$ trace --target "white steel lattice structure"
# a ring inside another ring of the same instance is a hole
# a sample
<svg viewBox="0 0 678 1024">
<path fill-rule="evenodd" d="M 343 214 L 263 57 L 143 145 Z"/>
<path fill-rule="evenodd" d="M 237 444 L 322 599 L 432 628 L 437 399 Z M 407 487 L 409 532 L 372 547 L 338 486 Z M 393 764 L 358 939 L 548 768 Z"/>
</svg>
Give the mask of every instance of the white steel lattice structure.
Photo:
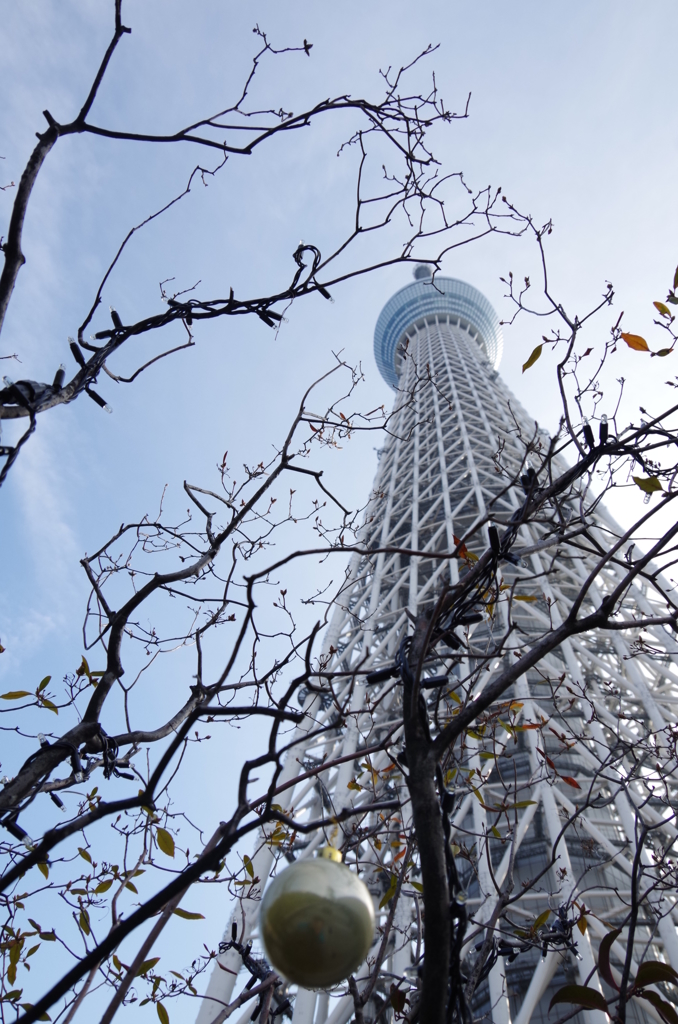
<svg viewBox="0 0 678 1024">
<path fill-rule="evenodd" d="M 381 824 L 394 838 L 378 847 L 343 825 L 347 863 L 357 865 L 380 905 L 408 818 L 407 787 L 386 751 L 366 760 L 360 753 L 393 729 L 391 755 L 402 746 L 398 679 L 371 681 L 364 671 L 391 664 L 416 615 L 434 602 L 444 581 L 458 582 L 459 561 L 426 557 L 426 552 L 450 552 L 491 510 L 505 523 L 524 501 L 519 487 L 506 488 L 496 457 L 516 475 L 524 457 L 523 438 L 534 435 L 535 425 L 496 373 L 502 347 L 501 329 L 489 302 L 476 290 L 460 281 L 437 277 L 435 289 L 420 267 L 419 278 L 389 300 L 376 327 L 375 352 L 380 371 L 399 394 L 360 539 L 367 549 L 398 548 L 399 552 L 354 557 L 325 637 L 324 648 L 331 670 L 340 674 L 339 699 L 350 702 L 350 712 L 321 738 L 303 739 L 318 724 L 333 725 L 337 702 L 307 696 L 308 719 L 297 733 L 298 744 L 288 757 L 282 781 L 290 781 L 303 769 L 353 753 L 357 756 L 287 791 L 285 805 L 299 821 L 388 795 L 400 795 L 403 810 Z M 572 813 L 605 754 L 620 737 L 631 742 L 646 728 L 658 732 L 675 723 L 678 694 L 677 649 L 662 626 L 651 630 L 654 655 L 629 656 L 628 639 L 616 632 L 571 638 L 518 681 L 512 692 L 522 723 L 554 721 L 557 730 L 523 731 L 512 760 L 528 798 L 517 823 L 516 882 L 536 874 L 557 842 L 559 857 L 543 885 L 527 892 L 513 915 L 529 924 L 543 909 L 571 900 L 578 885 L 591 913 L 586 934 L 577 935 L 579 961 L 571 953 L 526 951 L 509 964 L 500 957 L 476 996 L 474 1011 L 499 1024 L 546 1020 L 550 995 L 566 981 L 584 983 L 594 970 L 600 937 L 625 915 L 636 837 L 636 807 L 649 796 L 639 780 L 625 786 L 623 764 L 614 779 L 594 783 L 609 798 L 604 808 L 582 814 L 576 830 L 561 837 L 565 817 Z M 518 579 L 525 599 L 511 611 L 522 644 L 562 620 L 595 561 L 584 547 L 535 550 L 501 566 L 506 586 Z M 508 851 L 490 829 L 487 800 L 477 800 L 469 786 L 459 790 L 452 823 L 461 850 L 475 842 L 475 855 L 459 863 L 468 888 L 468 905 L 477 923 L 487 921 L 508 868 Z M 366 1019 L 388 1020 L 392 1010 L 383 1008 L 393 977 L 415 981 L 421 924 L 416 886 L 402 888 L 383 979 L 365 1010 Z M 293 990 L 293 1024 L 346 1024 L 354 1014 L 351 997 L 342 989 L 328 994 Z M 660 922 L 637 930 L 636 964 L 646 943 L 678 970 L 678 912 L 664 899 Z M 226 971 L 215 968 L 197 1021 L 201 1024 L 221 1020 L 220 1011 L 231 996 L 241 960 L 232 948 L 219 958 Z M 276 843 L 263 837 L 251 860 L 262 890 L 276 862 Z M 506 604 L 497 603 L 494 626 L 487 618 L 466 630 L 477 651 L 489 642 L 494 628 L 506 626 Z M 589 518 L 590 536 L 605 548 L 620 531 L 601 506 Z M 234 920 L 256 941 L 257 892 L 234 910 Z M 559 771 L 580 780 L 580 790 L 548 775 L 539 744 L 559 756 Z M 658 607 L 654 594 L 639 584 L 627 600 L 644 615 Z M 585 687 L 587 701 L 552 699 L 547 680 L 564 678 L 575 697 Z M 467 737 L 468 764 L 483 777 L 483 737 Z M 544 536 L 541 527 L 521 526 L 515 550 L 534 548 Z M 612 565 L 597 578 L 589 599 L 597 602 L 617 580 Z M 297 857 L 309 857 L 328 837 L 319 833 L 294 850 Z M 612 970 L 618 972 L 626 946 L 623 932 L 612 948 Z M 664 808 L 652 800 L 644 806 L 645 818 L 662 823 Z M 489 662 L 477 686 L 485 686 L 502 662 Z M 450 678 L 463 679 L 467 666 L 457 657 Z M 662 829 L 669 846 L 678 834 L 669 821 Z M 587 1011 L 588 1024 L 604 1024 L 601 1011 Z M 488 546 L 487 526 L 469 548 Z M 498 786 L 495 775 L 485 774 L 484 794 Z M 641 1010 L 629 1007 L 629 1019 L 645 1019 Z M 648 1018 L 660 1019 L 648 1003 Z M 239 1019 L 250 1019 L 251 1003 Z"/>
</svg>

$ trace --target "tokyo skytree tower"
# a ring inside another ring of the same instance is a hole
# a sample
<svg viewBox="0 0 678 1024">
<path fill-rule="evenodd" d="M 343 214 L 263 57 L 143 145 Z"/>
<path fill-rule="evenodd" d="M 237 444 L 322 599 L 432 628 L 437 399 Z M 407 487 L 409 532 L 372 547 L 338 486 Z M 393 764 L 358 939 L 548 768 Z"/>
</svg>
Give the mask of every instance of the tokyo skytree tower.
<svg viewBox="0 0 678 1024">
<path fill-rule="evenodd" d="M 379 978 L 364 1009 L 365 1022 L 393 1020 L 392 985 L 405 992 L 416 987 L 424 940 L 416 852 L 405 843 L 411 817 L 405 774 L 400 682 L 392 668 L 417 616 L 434 605 L 444 586 L 455 586 L 464 570 L 463 559 L 427 557 L 427 553 L 455 552 L 460 538 L 470 537 L 466 564 L 490 546 L 487 518 L 507 525 L 526 499 L 520 486 L 508 485 L 498 461 L 515 481 L 524 467 L 526 441 L 535 436 L 536 425 L 497 374 L 503 343 L 498 317 L 484 295 L 463 281 L 437 276 L 432 286 L 429 268 L 420 266 L 413 281 L 390 298 L 377 321 L 374 346 L 378 369 L 397 395 L 359 542 L 371 556 L 354 554 L 327 628 L 323 648 L 336 700 L 308 693 L 304 706 L 307 716 L 288 755 L 280 785 L 326 762 L 341 762 L 288 788 L 281 800 L 287 814 L 300 822 L 328 818 L 346 808 L 391 798 L 401 801 L 398 812 L 373 812 L 357 827 L 350 818 L 326 832 L 301 834 L 283 858 L 271 827 L 250 858 L 259 889 L 236 905 L 198 1016 L 198 1024 L 218 1022 L 235 989 L 243 959 L 230 942 L 235 921 L 241 945 L 251 939 L 257 957 L 259 899 L 272 873 L 328 844 L 342 847 L 346 864 L 357 869 L 373 895 L 377 925 L 383 925 L 392 907 L 386 898 L 405 856 L 413 865 L 401 889 Z M 678 649 L 662 626 L 648 628 L 654 653 L 629 649 L 634 637 L 618 631 L 573 636 L 520 678 L 509 693 L 524 731 L 507 726 L 503 743 L 512 750 L 511 779 L 519 795 L 512 855 L 489 810 L 502 785 L 482 732 L 468 732 L 466 787 L 445 778 L 456 800 L 448 821 L 473 932 L 489 920 L 508 872 L 514 872 L 514 888 L 544 872 L 512 906 L 512 921 L 529 932 L 540 915 L 557 928 L 561 908 L 586 908 L 585 926 L 570 932 L 577 944 L 520 947 L 520 938 L 501 938 L 472 1002 L 473 1017 L 500 1024 L 547 1021 L 550 998 L 564 983 L 599 986 L 595 970 L 601 937 L 621 925 L 628 912 L 639 806 L 670 846 L 678 832 L 636 775 L 624 785 L 625 761 L 615 761 L 616 785 L 596 773 L 613 745 L 673 726 L 678 708 Z M 514 629 L 500 656 L 475 677 L 480 690 L 512 655 L 512 635 L 523 645 L 563 621 L 596 561 L 584 548 L 545 544 L 543 525 L 520 525 L 510 557 L 501 564 L 501 586 L 516 593 L 510 613 Z M 474 615 L 452 635 L 440 665 L 453 689 L 470 673 L 471 650 L 482 650 L 507 624 L 507 604 L 498 599 L 493 617 Z M 289 987 L 286 1001 L 270 1008 L 300 1024 L 348 1024 L 355 1012 L 346 983 L 327 993 Z M 656 919 L 647 918 L 636 930 L 631 966 L 635 972 L 647 947 L 678 970 L 678 908 L 664 895 Z M 621 531 L 600 504 L 587 517 L 589 535 L 606 550 Z M 625 608 L 655 615 L 660 602 L 642 581 L 630 589 Z M 627 935 L 623 929 L 610 948 L 610 972 L 618 980 L 626 957 Z M 597 602 L 619 581 L 610 562 L 594 583 L 588 601 Z M 436 676 L 430 687 L 422 677 L 424 696 L 455 709 Z M 653 1006 L 628 1004 L 628 1021 L 661 1020 Z M 564 827 L 593 785 L 602 798 L 579 815 L 573 828 Z M 578 1020 L 604 1024 L 606 1016 L 596 1009 L 579 1012 Z M 232 1017 L 239 1024 L 252 1019 L 251 1002 Z M 370 975 L 370 956 L 356 974 L 358 984 Z M 462 953 L 472 965 L 476 947 L 471 940 Z M 482 800 L 469 780 L 483 780 Z M 377 927 L 373 954 L 383 941 Z M 340 719 L 336 703 L 349 709 Z"/>
</svg>

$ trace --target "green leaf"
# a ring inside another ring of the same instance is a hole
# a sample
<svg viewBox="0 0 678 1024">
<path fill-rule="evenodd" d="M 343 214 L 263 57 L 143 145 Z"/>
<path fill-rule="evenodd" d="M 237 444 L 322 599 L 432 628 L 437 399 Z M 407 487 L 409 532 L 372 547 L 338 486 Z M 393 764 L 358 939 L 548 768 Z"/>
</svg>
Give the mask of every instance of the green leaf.
<svg viewBox="0 0 678 1024">
<path fill-rule="evenodd" d="M 244 865 L 247 872 L 251 879 L 254 877 L 254 869 L 250 858 L 246 854 L 243 859 Z"/>
<path fill-rule="evenodd" d="M 394 897 L 397 886 L 397 876 L 391 875 L 390 885 L 389 888 L 382 898 L 379 904 L 379 909 L 383 909 L 386 905 Z"/>
<path fill-rule="evenodd" d="M 89 936 L 90 930 L 89 916 L 86 910 L 82 909 L 79 916 L 79 920 L 80 926 L 85 935 Z"/>
<path fill-rule="evenodd" d="M 144 975 L 153 967 L 159 962 L 160 957 L 155 957 L 150 959 L 143 962 L 138 969 L 136 973 L 136 977 L 140 977 Z"/>
<path fill-rule="evenodd" d="M 554 1005 L 564 1002 L 571 1003 L 581 1006 L 588 1009 L 597 1009 L 607 1012 L 607 1003 L 602 993 L 597 990 L 587 986 L 575 985 L 566 985 L 558 990 L 551 1000 L 549 1007 L 549 1012 Z"/>
<path fill-rule="evenodd" d="M 535 347 L 529 357 L 527 361 L 523 364 L 522 369 L 523 373 L 533 365 L 540 358 L 542 351 L 543 343 Z"/>
<path fill-rule="evenodd" d="M 610 952 L 613 942 L 618 938 L 621 933 L 621 929 L 616 929 L 606 934 L 600 942 L 598 960 L 598 971 L 605 982 L 612 988 L 618 990 L 618 987 L 612 975 L 610 964 Z"/>
<path fill-rule="evenodd" d="M 41 705 L 52 711 L 58 715 L 58 709 L 54 703 L 50 700 L 44 697 L 40 697 Z"/>
<path fill-rule="evenodd" d="M 173 838 L 168 831 L 162 828 L 158 828 L 156 832 L 156 839 L 158 846 L 163 853 L 172 858 L 174 857 L 175 851 L 175 846 Z"/>
<path fill-rule="evenodd" d="M 172 913 L 184 919 L 189 920 L 193 920 L 204 919 L 204 915 L 200 913 L 194 912 L 190 912 L 181 908 L 175 908 Z"/>
<path fill-rule="evenodd" d="M 412 880 L 412 885 L 419 893 L 423 893 L 423 885 L 420 883 L 413 881 Z"/>
<path fill-rule="evenodd" d="M 634 994 L 646 1000 L 652 1004 L 667 1024 L 678 1024 L 678 1015 L 674 1007 L 666 1001 L 661 998 L 657 992 L 650 990 L 636 993 Z"/>
<path fill-rule="evenodd" d="M 113 879 L 109 879 L 99 883 L 93 892 L 97 895 L 104 893 L 111 887 L 113 883 Z"/>
<path fill-rule="evenodd" d="M 86 860 L 90 864 L 92 864 L 92 859 L 89 853 L 86 849 L 82 848 L 78 848 L 78 851 L 81 857 Z"/>
<path fill-rule="evenodd" d="M 37 1018 L 38 1021 L 51 1021 L 51 1017 L 46 1012 Z M 33 1009 L 33 1004 L 29 1003 L 22 1003 L 21 1006 L 26 1011 Z"/>
<path fill-rule="evenodd" d="M 4 694 L 0 695 L 0 699 L 9 700 L 14 700 L 23 698 L 27 696 L 31 696 L 30 691 L 20 690 L 15 691 L 10 691 Z"/>
<path fill-rule="evenodd" d="M 640 351 L 650 351 L 646 340 L 641 336 L 629 333 L 622 332 L 621 336 L 631 350 Z"/>
<path fill-rule="evenodd" d="M 162 1003 L 159 1002 L 156 1004 L 157 1014 L 162 1024 L 169 1024 L 170 1019 L 167 1011 Z"/>
<path fill-rule="evenodd" d="M 505 808 L 506 810 L 515 809 L 522 809 L 537 803 L 533 800 L 525 800 L 523 801 L 519 801 L 513 804 L 509 805 Z"/>
<path fill-rule="evenodd" d="M 131 891 L 136 894 L 138 894 L 138 890 L 134 884 L 130 881 L 128 880 L 125 884 L 125 888 L 129 889 Z"/>
<path fill-rule="evenodd" d="M 664 348 L 657 351 L 654 355 L 660 357 L 665 357 L 672 353 L 673 348 Z"/>
<path fill-rule="evenodd" d="M 678 288 L 678 268 L 677 266 L 674 276 L 673 283 L 673 287 L 674 289 Z"/>
<path fill-rule="evenodd" d="M 44 690 L 51 680 L 51 674 L 42 679 L 38 687 L 38 694 Z"/>
<path fill-rule="evenodd" d="M 538 931 L 548 920 L 551 914 L 551 910 L 549 908 L 537 917 L 532 927 L 534 932 Z"/>
<path fill-rule="evenodd" d="M 666 316 L 670 317 L 671 315 L 670 311 L 667 306 L 663 303 L 659 301 L 654 301 L 653 304 L 662 316 Z"/>
<path fill-rule="evenodd" d="M 662 487 L 661 483 L 657 477 L 642 478 L 642 477 L 633 476 L 632 479 L 643 492 L 650 495 L 658 491 L 662 491 Z"/>
<path fill-rule="evenodd" d="M 640 965 L 636 976 L 635 983 L 636 988 L 640 988 L 647 985 L 665 982 L 676 984 L 678 981 L 678 975 L 674 969 L 669 965 L 663 962 L 657 961 L 645 961 Z"/>
<path fill-rule="evenodd" d="M 40 862 L 37 866 L 45 878 L 47 879 L 49 875 L 49 865 L 45 862 Z"/>
<path fill-rule="evenodd" d="M 495 760 L 495 754 L 491 752 L 487 751 L 480 751 L 479 757 L 484 760 Z"/>
</svg>

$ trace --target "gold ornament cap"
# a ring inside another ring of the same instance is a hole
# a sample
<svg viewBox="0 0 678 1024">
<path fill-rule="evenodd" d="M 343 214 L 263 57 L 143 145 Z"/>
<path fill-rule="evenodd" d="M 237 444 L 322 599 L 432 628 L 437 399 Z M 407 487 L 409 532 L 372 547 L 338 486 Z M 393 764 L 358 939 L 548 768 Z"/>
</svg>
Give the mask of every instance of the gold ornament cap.
<svg viewBox="0 0 678 1024">
<path fill-rule="evenodd" d="M 318 857 L 330 860 L 337 863 L 342 863 L 343 859 L 343 856 L 341 852 L 335 848 L 330 846 L 326 846 L 319 849 Z"/>
</svg>

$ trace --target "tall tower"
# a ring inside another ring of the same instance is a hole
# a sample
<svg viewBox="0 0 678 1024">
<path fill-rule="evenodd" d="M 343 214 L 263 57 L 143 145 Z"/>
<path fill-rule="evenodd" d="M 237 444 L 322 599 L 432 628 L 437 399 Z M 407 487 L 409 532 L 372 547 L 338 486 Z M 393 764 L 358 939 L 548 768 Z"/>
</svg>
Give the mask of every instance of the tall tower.
<svg viewBox="0 0 678 1024">
<path fill-rule="evenodd" d="M 324 762 L 344 761 L 287 791 L 285 808 L 300 822 L 386 799 L 400 799 L 400 811 L 347 820 L 331 837 L 320 833 L 301 838 L 288 856 L 308 857 L 327 840 L 344 847 L 346 863 L 356 866 L 374 895 L 378 921 L 383 924 L 393 906 L 386 896 L 406 856 L 413 864 L 401 890 L 378 983 L 365 1010 L 365 1020 L 391 1020 L 390 986 L 415 987 L 423 940 L 416 851 L 405 846 L 410 812 L 402 757 L 401 688 L 388 670 L 413 622 L 464 569 L 463 561 L 433 556 L 456 548 L 458 538 L 470 536 L 468 562 L 490 545 L 486 524 L 473 536 L 474 526 L 490 517 L 506 525 L 525 499 L 520 487 L 507 485 L 506 469 L 517 480 L 528 439 L 540 436 L 537 427 L 497 374 L 503 343 L 499 320 L 487 299 L 471 285 L 417 268 L 414 282 L 399 290 L 384 307 L 375 330 L 375 357 L 380 371 L 397 395 L 360 539 L 364 550 L 375 555 L 353 555 L 325 637 L 324 653 L 334 678 L 324 697 L 306 696 L 307 717 L 284 769 L 287 780 Z M 651 645 L 631 650 L 619 631 L 570 639 L 522 677 L 507 696 L 516 703 L 504 742 L 513 787 L 521 790 L 512 833 L 516 860 L 512 866 L 506 828 L 491 811 L 505 790 L 496 738 L 471 730 L 465 741 L 465 785 L 448 782 L 457 799 L 449 820 L 475 939 L 464 948 L 472 965 L 478 931 L 491 917 L 508 873 L 514 871 L 514 891 L 543 871 L 540 884 L 527 888 L 511 909 L 514 933 L 503 932 L 496 946 L 494 965 L 474 996 L 474 1016 L 500 1024 L 545 1021 L 552 992 L 567 982 L 594 985 L 599 940 L 612 928 L 623 927 L 611 950 L 612 972 L 618 974 L 626 954 L 626 921 L 636 845 L 638 807 L 670 845 L 678 835 L 663 806 L 628 760 L 615 761 L 614 773 L 599 772 L 610 750 L 675 725 L 678 706 L 678 648 L 663 627 L 650 628 Z M 521 526 L 510 559 L 501 564 L 502 587 L 513 588 L 512 634 L 500 659 L 486 661 L 475 687 L 485 686 L 502 665 L 563 619 L 596 563 L 596 544 L 606 551 L 621 531 L 601 506 L 586 514 L 586 540 L 576 544 L 546 543 L 548 525 Z M 493 614 L 463 627 L 463 646 L 451 636 L 446 667 L 453 691 L 508 622 L 507 602 L 498 601 Z M 678 970 L 678 909 L 658 895 L 655 910 L 635 932 L 634 971 L 648 947 Z M 586 925 L 575 931 L 576 949 L 511 948 L 539 917 L 585 907 Z M 294 1024 L 348 1024 L 354 1004 L 345 986 L 327 994 L 292 989 Z M 212 1024 L 231 995 L 240 960 L 233 948 L 219 958 L 226 971 L 215 968 L 197 1021 Z M 263 835 L 251 860 L 262 889 L 275 864 L 276 842 Z M 655 592 L 640 581 L 628 591 L 628 609 L 647 615 L 657 612 Z M 619 570 L 609 564 L 598 577 L 586 601 L 593 607 L 619 580 Z M 453 714 L 456 697 L 440 687 L 425 689 L 431 713 Z M 257 893 L 237 906 L 233 920 L 244 921 L 256 947 Z M 659 1019 L 653 1009 L 628 1008 L 634 1020 Z M 586 1011 L 587 1024 L 604 1024 L 605 1015 Z M 483 780 L 482 800 L 468 779 Z M 576 814 L 586 797 L 596 806 Z M 571 506 L 567 515 L 582 517 L 582 508 Z M 389 737 L 387 749 L 367 754 Z M 369 961 L 357 978 L 369 975 Z"/>
</svg>

